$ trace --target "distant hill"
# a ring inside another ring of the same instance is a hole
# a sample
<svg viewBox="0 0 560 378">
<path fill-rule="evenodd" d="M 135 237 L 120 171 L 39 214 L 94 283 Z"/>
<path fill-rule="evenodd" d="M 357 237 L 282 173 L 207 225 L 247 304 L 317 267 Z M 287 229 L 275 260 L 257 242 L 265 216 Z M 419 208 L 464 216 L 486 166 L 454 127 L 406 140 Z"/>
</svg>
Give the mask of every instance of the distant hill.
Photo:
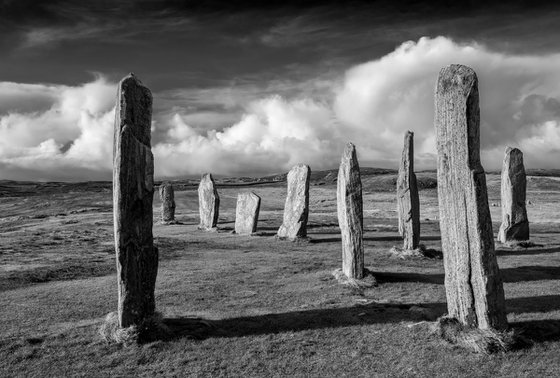
<svg viewBox="0 0 560 378">
<path fill-rule="evenodd" d="M 49 194 L 79 192 L 91 192 L 112 191 L 112 181 L 94 181 L 70 183 L 66 182 L 43 182 L 21 181 L 0 180 L 0 197 L 7 196 L 23 197 L 38 194 Z M 393 169 L 361 167 L 361 175 L 364 191 L 395 191 L 398 170 Z M 284 185 L 287 178 L 287 172 L 260 177 L 219 177 L 215 179 L 218 187 L 269 185 Z M 312 171 L 311 178 L 311 185 L 321 186 L 326 185 L 335 185 L 337 181 L 338 169 Z M 419 190 L 432 189 L 437 188 L 437 175 L 436 170 L 416 171 Z M 527 169 L 527 176 L 544 177 L 560 177 L 560 169 Z M 171 180 L 176 190 L 185 190 L 197 187 L 199 182 L 199 178 L 191 178 L 182 180 Z M 488 175 L 500 175 L 500 171 L 488 171 Z M 159 186 L 163 181 L 159 180 L 154 183 Z"/>
</svg>

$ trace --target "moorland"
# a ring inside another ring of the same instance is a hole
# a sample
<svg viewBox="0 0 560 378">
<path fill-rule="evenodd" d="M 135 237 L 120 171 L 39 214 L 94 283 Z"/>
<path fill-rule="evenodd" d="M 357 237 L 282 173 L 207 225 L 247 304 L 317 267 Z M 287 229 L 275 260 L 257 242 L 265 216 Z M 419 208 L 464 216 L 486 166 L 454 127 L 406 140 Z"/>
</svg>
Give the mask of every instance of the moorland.
<svg viewBox="0 0 560 378">
<path fill-rule="evenodd" d="M 378 286 L 358 289 L 339 284 L 331 273 L 341 265 L 341 244 L 336 212 L 336 170 L 313 172 L 311 185 L 308 240 L 295 242 L 277 240 L 274 236 L 281 223 L 286 190 L 285 175 L 254 178 L 217 178 L 221 200 L 218 232 L 198 231 L 197 179 L 174 181 L 177 225 L 160 225 L 160 204 L 157 193 L 154 197 L 154 240 L 161 254 L 156 289 L 156 307 L 176 336 L 171 339 L 129 346 L 105 343 L 97 332 L 106 314 L 117 309 L 117 288 L 113 234 L 111 182 L 55 183 L 0 181 L 0 376 L 256 376 L 479 376 L 560 376 L 560 176 L 557 171 L 529 170 L 527 181 L 527 207 L 533 245 L 509 247 L 496 242 L 496 252 L 504 284 L 509 324 L 531 342 L 513 351 L 489 355 L 473 353 L 446 343 L 432 332 L 432 322 L 446 312 L 443 263 L 439 258 L 400 259 L 389 256 L 390 249 L 403 243 L 398 235 L 395 189 L 396 171 L 362 167 L 364 218 L 365 265 L 375 274 Z M 435 171 L 418 172 L 421 209 L 421 243 L 430 249 L 441 251 Z M 256 236 L 238 236 L 233 233 L 237 192 L 251 190 L 263 198 Z M 488 172 L 487 183 L 495 236 L 501 220 L 499 172 Z"/>
</svg>

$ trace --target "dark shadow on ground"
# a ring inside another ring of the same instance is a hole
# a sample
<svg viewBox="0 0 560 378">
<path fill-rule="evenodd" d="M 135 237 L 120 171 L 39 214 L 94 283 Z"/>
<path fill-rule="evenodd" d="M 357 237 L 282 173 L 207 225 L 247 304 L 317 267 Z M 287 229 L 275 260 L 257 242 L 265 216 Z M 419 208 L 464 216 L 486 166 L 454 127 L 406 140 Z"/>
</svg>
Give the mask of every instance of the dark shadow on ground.
<svg viewBox="0 0 560 378">
<path fill-rule="evenodd" d="M 529 297 L 511 298 L 506 300 L 506 307 L 508 313 L 522 313 L 541 312 L 541 313 L 560 310 L 560 295 L 544 295 L 546 296 Z"/>
<path fill-rule="evenodd" d="M 560 267 L 552 266 L 520 266 L 520 267 L 500 269 L 503 282 L 510 283 L 545 280 L 555 280 L 560 279 Z M 418 282 L 440 284 L 444 285 L 444 274 L 425 274 L 402 272 L 373 272 L 379 283 L 392 282 Z"/>
<path fill-rule="evenodd" d="M 387 323 L 433 321 L 447 312 L 447 307 L 445 303 L 407 303 L 409 304 L 372 302 L 366 304 L 350 307 L 287 312 L 281 313 L 239 317 L 217 320 L 208 320 L 186 317 L 166 318 L 162 321 L 171 331 L 175 338 L 191 337 L 198 339 L 203 339 L 211 337 L 241 337 L 255 335 L 275 334 L 286 332 L 297 332 L 307 330 L 344 327 L 356 325 Z M 510 323 L 510 327 L 515 328 L 522 332 L 523 336 L 536 342 L 545 341 L 560 340 L 560 320 L 541 320 Z M 531 298 L 514 298 L 506 300 L 506 306 L 509 312 L 545 312 L 560 309 L 560 296 L 542 296 Z"/>
<path fill-rule="evenodd" d="M 535 342 L 541 342 L 560 341 L 560 320 L 553 319 L 549 320 L 539 320 L 510 323 L 511 327 L 519 331 L 521 335 Z"/>
<path fill-rule="evenodd" d="M 416 282 L 438 284 L 444 285 L 444 274 L 424 274 L 404 272 L 372 272 L 379 284 L 385 283 L 408 282 Z"/>
<path fill-rule="evenodd" d="M 524 282 L 528 281 L 551 280 L 555 280 L 560 279 L 560 266 L 540 266 L 521 266 L 514 268 L 510 268 L 500 269 L 501 274 L 504 282 Z"/>
<path fill-rule="evenodd" d="M 357 325 L 384 323 L 397 323 L 403 321 L 413 321 L 434 320 L 445 313 L 447 304 L 441 303 L 417 304 L 387 304 L 371 303 L 364 305 L 357 305 L 353 307 L 300 311 L 233 318 L 212 321 L 190 318 L 164 318 L 164 324 L 168 326 L 176 337 L 192 337 L 197 338 L 220 337 L 240 337 L 253 335 L 274 334 L 286 332 L 296 332 L 306 330 L 343 327 Z"/>
<path fill-rule="evenodd" d="M 310 243 L 340 243 L 342 238 L 338 237 L 315 238 L 314 235 L 328 235 L 331 233 L 324 232 L 326 233 L 309 234 L 307 235 L 311 238 Z M 387 241 L 402 242 L 402 237 L 398 236 L 379 236 L 373 237 L 367 236 L 362 238 L 365 241 Z M 441 240 L 440 236 L 429 236 L 425 237 L 422 237 L 420 241 L 437 241 Z M 338 231 L 336 234 L 341 235 Z"/>
<path fill-rule="evenodd" d="M 501 256 L 525 255 L 535 255 L 560 252 L 560 247 L 548 248 L 543 248 L 533 247 L 535 248 L 530 248 L 524 249 L 526 248 L 512 249 L 500 249 L 502 248 L 496 250 L 496 255 Z"/>
</svg>

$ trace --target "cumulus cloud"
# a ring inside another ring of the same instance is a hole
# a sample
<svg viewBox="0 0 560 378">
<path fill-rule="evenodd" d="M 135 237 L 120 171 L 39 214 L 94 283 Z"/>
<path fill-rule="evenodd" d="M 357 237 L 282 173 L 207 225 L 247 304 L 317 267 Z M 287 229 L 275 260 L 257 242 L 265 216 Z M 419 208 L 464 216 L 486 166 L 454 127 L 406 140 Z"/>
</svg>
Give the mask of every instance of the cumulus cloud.
<svg viewBox="0 0 560 378">
<path fill-rule="evenodd" d="M 308 99 L 288 101 L 280 97 L 272 97 L 250 103 L 246 109 L 246 113 L 239 122 L 221 131 L 211 130 L 203 134 L 190 126 L 178 115 L 173 118 L 171 127 L 168 132 L 171 142 L 158 144 L 153 148 L 156 159 L 156 173 L 165 176 L 175 176 L 181 174 L 197 174 L 204 171 L 210 171 L 219 174 L 261 174 L 285 171 L 300 162 L 314 162 L 314 167 L 323 169 L 331 166 L 339 151 L 337 138 L 332 138 L 340 132 L 332 113 L 324 104 Z"/>
<path fill-rule="evenodd" d="M 351 140 L 356 144 L 362 166 L 396 167 L 401 151 L 404 131 L 415 131 L 416 165 L 418 169 L 435 168 L 435 146 L 433 124 L 433 91 L 439 70 L 448 64 L 459 63 L 473 67 L 479 76 L 481 116 L 481 140 L 483 164 L 488 170 L 500 168 L 506 144 L 524 150 L 526 165 L 530 167 L 555 167 L 560 155 L 560 54 L 520 56 L 493 51 L 476 43 L 457 43 L 447 38 L 437 37 L 404 43 L 385 56 L 353 67 L 328 81 L 318 75 L 316 85 L 311 78 L 293 85 L 299 90 L 289 90 L 285 81 L 276 95 L 271 85 L 260 91 L 256 87 L 249 91 L 227 88 L 196 91 L 180 89 L 154 94 L 153 146 L 157 177 L 179 177 L 208 171 L 225 175 L 256 175 L 282 172 L 299 162 L 310 164 L 313 169 L 336 168 L 344 143 Z M 7 178 L 56 178 L 75 179 L 110 178 L 114 105 L 116 85 L 99 76 L 93 82 L 75 87 L 10 83 L 0 83 L 0 176 Z M 214 93 L 205 104 L 204 94 Z"/>
<path fill-rule="evenodd" d="M 35 85 L 0 82 L 0 98 L 7 97 L 11 98 L 13 102 L 4 102 L 4 107 L 0 109 L 0 177 L 19 179 L 63 179 L 68 180 L 106 177 L 111 167 L 112 141 L 112 130 L 114 115 L 115 85 L 108 82 L 101 76 L 92 82 L 77 87 L 48 85 Z M 17 96 L 9 96 L 15 92 Z"/>
</svg>

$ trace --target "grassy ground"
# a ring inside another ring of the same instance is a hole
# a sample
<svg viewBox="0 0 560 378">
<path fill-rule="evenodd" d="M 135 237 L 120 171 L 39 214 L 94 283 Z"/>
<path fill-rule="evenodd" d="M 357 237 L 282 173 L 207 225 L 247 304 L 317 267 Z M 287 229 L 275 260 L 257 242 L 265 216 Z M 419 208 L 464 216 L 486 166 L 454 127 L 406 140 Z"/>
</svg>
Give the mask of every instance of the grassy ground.
<svg viewBox="0 0 560 378">
<path fill-rule="evenodd" d="M 298 243 L 278 241 L 273 237 L 281 222 L 285 189 L 283 183 L 250 187 L 263 198 L 258 236 L 243 237 L 232 234 L 237 187 L 221 187 L 220 232 L 208 233 L 197 231 L 197 201 L 195 189 L 176 192 L 179 225 L 153 227 L 161 258 L 156 291 L 157 308 L 178 337 L 169 341 L 126 347 L 104 343 L 96 333 L 106 313 L 116 310 L 116 285 L 112 231 L 111 196 L 108 187 L 44 188 L 22 194 L 4 185 L 0 188 L 0 308 L 0 376 L 297 376 L 560 376 L 560 240 L 556 202 L 560 197 L 560 181 L 545 177 L 530 178 L 528 194 L 532 239 L 538 247 L 512 249 L 497 245 L 499 262 L 503 277 L 510 324 L 534 342 L 529 346 L 509 353 L 487 356 L 455 348 L 430 333 L 430 321 L 446 312 L 442 260 L 397 260 L 387 257 L 390 247 L 401 244 L 396 231 L 395 194 L 391 192 L 393 175 L 364 176 L 365 241 L 366 263 L 379 281 L 379 286 L 361 291 L 338 285 L 330 273 L 340 266 L 340 236 L 337 228 L 335 185 L 317 180 L 311 190 L 310 241 Z M 436 190 L 428 189 L 421 192 L 423 242 L 429 248 L 440 249 Z M 495 233 L 499 225 L 499 176 L 488 175 L 489 193 Z M 154 216 L 160 215 L 156 198 Z"/>
</svg>

